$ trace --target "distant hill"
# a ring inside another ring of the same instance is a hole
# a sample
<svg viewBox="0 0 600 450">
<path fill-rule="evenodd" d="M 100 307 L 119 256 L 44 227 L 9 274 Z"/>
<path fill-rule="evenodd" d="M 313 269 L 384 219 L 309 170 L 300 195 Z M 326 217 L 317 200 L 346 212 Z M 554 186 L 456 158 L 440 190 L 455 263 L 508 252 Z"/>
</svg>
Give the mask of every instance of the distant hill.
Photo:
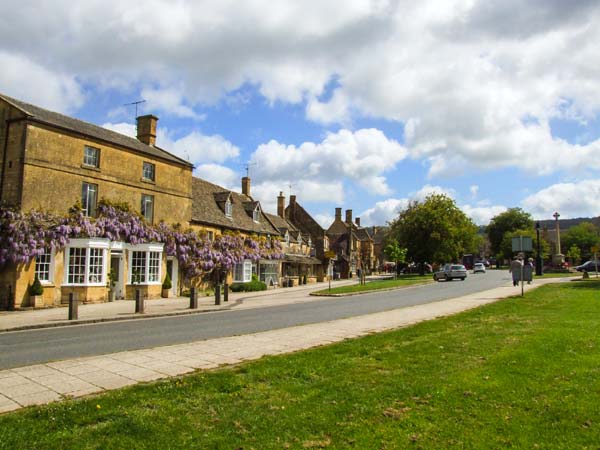
<svg viewBox="0 0 600 450">
<path fill-rule="evenodd" d="M 559 219 L 560 231 L 566 230 L 583 222 L 592 222 L 595 226 L 600 227 L 600 217 L 596 217 L 592 218 L 585 218 L 563 219 Z M 554 218 L 549 220 L 543 220 L 539 221 L 541 229 L 555 229 L 555 222 Z"/>
</svg>

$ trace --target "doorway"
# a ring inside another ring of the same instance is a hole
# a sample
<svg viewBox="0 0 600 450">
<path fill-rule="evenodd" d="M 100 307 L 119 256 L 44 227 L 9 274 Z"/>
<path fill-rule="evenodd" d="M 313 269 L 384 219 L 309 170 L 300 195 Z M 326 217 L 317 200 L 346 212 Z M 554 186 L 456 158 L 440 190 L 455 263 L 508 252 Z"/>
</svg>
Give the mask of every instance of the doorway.
<svg viewBox="0 0 600 450">
<path fill-rule="evenodd" d="M 176 297 L 179 295 L 178 288 L 178 262 L 173 257 L 167 258 L 166 267 L 167 272 L 171 280 L 172 284 L 170 295 Z"/>
<path fill-rule="evenodd" d="M 115 298 L 118 299 L 124 299 L 123 269 L 123 254 L 117 254 L 113 253 L 111 256 L 111 262 L 110 269 L 114 277 L 113 281 L 115 285 L 114 288 L 116 293 Z"/>
</svg>

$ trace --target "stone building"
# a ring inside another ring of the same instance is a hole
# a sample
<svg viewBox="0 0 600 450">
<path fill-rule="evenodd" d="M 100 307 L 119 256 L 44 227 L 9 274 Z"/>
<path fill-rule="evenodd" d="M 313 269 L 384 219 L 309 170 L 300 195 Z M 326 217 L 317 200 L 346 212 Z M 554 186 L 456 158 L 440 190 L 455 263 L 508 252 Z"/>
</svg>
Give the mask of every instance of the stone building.
<svg viewBox="0 0 600 450">
<path fill-rule="evenodd" d="M 78 202 L 87 216 L 94 216 L 100 199 L 127 203 L 150 223 L 187 223 L 192 213 L 192 164 L 154 145 L 158 118 L 151 115 L 138 117 L 138 134 L 136 139 L 5 96 L 0 94 L 0 202 L 25 212 L 36 209 L 63 215 Z M 177 292 L 177 261 L 166 259 L 161 242 L 135 246 L 103 239 L 72 239 L 63 250 L 47 252 L 28 265 L 5 267 L 0 274 L 0 289 L 10 289 L 13 304 L 4 306 L 17 307 L 28 306 L 28 288 L 36 274 L 45 287 L 43 301 L 48 306 L 66 301 L 70 292 L 89 301 L 107 301 L 109 273 L 114 274 L 117 296 L 131 298 L 135 281 L 148 297 L 159 296 L 164 275 L 170 271 L 173 281 L 173 292 Z"/>
</svg>

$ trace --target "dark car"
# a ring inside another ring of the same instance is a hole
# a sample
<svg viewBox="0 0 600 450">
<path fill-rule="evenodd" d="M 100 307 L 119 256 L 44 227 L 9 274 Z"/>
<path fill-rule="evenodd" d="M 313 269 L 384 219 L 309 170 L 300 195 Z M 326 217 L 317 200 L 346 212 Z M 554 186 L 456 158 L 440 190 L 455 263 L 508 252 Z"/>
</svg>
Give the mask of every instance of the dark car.
<svg viewBox="0 0 600 450">
<path fill-rule="evenodd" d="M 597 266 L 600 267 L 600 261 L 588 261 L 583 264 L 575 267 L 576 270 L 580 272 L 595 272 L 597 268 Z"/>
</svg>

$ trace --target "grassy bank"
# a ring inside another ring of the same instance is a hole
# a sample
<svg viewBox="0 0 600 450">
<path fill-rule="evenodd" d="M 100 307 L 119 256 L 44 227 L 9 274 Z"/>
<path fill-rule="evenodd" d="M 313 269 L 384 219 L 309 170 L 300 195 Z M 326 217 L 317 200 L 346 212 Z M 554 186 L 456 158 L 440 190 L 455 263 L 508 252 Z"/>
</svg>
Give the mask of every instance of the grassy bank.
<svg viewBox="0 0 600 450">
<path fill-rule="evenodd" d="M 596 448 L 600 438 L 600 318 L 599 281 L 542 287 L 529 293 L 462 314 L 398 330 L 299 353 L 266 358 L 234 367 L 122 390 L 80 401 L 71 401 L 0 416 L 0 449 L 80 448 L 211 448 L 223 449 L 340 448 L 375 449 L 419 448 L 430 449 L 463 448 Z"/>
<path fill-rule="evenodd" d="M 375 281 L 370 281 L 363 285 L 357 283 L 357 284 L 335 287 L 331 289 L 325 289 L 311 293 L 311 295 L 332 295 L 358 293 L 362 293 L 372 291 L 390 289 L 417 284 L 429 283 L 433 281 L 431 274 L 422 276 L 418 275 L 401 275 L 396 279 L 387 279 Z"/>
</svg>

